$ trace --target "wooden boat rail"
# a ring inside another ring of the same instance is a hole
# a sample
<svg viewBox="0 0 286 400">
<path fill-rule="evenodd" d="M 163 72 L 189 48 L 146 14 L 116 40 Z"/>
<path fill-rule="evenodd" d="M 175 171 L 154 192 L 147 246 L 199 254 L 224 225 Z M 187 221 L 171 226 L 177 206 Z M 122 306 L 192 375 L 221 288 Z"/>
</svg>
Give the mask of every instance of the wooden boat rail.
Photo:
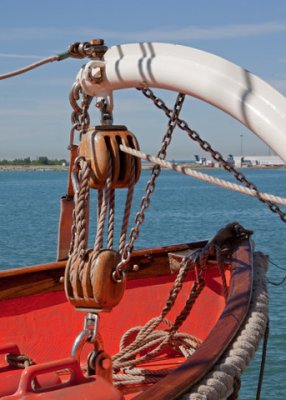
<svg viewBox="0 0 286 400">
<path fill-rule="evenodd" d="M 51 263 L 9 270 L 0 271 L 0 300 L 10 299 L 28 295 L 47 293 L 53 291 L 59 291 L 64 289 L 64 283 L 63 283 L 66 261 L 60 261 Z M 131 258 L 131 265 L 134 267 L 127 273 L 127 279 L 130 280 L 146 278 L 153 276 L 159 276 L 169 274 L 170 270 L 168 258 L 168 253 L 181 252 L 188 250 L 192 250 L 203 247 L 208 242 L 204 241 L 199 242 L 173 245 L 134 251 Z"/>
</svg>

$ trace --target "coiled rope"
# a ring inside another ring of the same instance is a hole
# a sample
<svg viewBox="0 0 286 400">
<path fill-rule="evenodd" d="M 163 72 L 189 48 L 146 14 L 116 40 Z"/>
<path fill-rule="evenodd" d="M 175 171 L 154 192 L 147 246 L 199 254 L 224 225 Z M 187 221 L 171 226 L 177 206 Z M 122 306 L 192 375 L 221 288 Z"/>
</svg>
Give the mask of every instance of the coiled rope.
<svg viewBox="0 0 286 400">
<path fill-rule="evenodd" d="M 126 332 L 121 340 L 119 353 L 112 357 L 114 372 L 113 376 L 114 384 L 118 386 L 143 383 L 153 383 L 158 381 L 172 371 L 171 369 L 163 369 L 156 371 L 150 370 L 142 367 L 142 363 L 149 361 L 160 354 L 163 349 L 169 348 L 187 358 L 193 354 L 197 347 L 201 344 L 201 340 L 189 334 L 177 332 L 189 314 L 193 306 L 205 285 L 203 277 L 204 272 L 204 268 L 201 268 L 189 294 L 185 304 L 173 323 L 169 321 L 166 317 L 173 307 L 175 303 L 179 293 L 182 288 L 188 272 L 196 260 L 192 256 L 188 256 L 182 261 L 182 265 L 160 315 L 150 320 L 142 327 L 135 327 Z M 164 330 L 160 329 L 156 331 L 156 328 L 163 323 L 170 329 Z"/>
</svg>

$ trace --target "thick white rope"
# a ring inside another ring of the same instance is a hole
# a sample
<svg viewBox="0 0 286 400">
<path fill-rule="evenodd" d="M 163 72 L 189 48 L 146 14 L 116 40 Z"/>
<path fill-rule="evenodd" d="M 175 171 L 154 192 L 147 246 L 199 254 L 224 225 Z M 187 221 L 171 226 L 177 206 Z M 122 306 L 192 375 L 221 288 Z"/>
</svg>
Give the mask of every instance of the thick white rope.
<svg viewBox="0 0 286 400">
<path fill-rule="evenodd" d="M 222 357 L 218 361 L 210 372 L 196 385 L 188 393 L 181 397 L 181 400 L 226 400 L 232 393 L 235 379 L 238 379 L 253 357 L 264 334 L 268 319 L 268 299 L 266 279 L 266 274 L 268 261 L 268 257 L 258 251 L 254 255 L 254 271 L 253 292 L 249 310 L 246 318 L 236 337 Z"/>
<path fill-rule="evenodd" d="M 228 181 L 218 178 L 202 173 L 196 171 L 190 168 L 181 166 L 167 161 L 162 160 L 156 157 L 146 154 L 142 152 L 120 144 L 120 149 L 124 152 L 158 165 L 195 178 L 209 183 L 215 185 L 244 194 L 254 197 L 256 197 L 256 191 Z M 260 197 L 264 200 L 270 201 L 276 204 L 286 205 L 286 199 L 281 197 L 270 194 L 260 192 Z"/>
</svg>

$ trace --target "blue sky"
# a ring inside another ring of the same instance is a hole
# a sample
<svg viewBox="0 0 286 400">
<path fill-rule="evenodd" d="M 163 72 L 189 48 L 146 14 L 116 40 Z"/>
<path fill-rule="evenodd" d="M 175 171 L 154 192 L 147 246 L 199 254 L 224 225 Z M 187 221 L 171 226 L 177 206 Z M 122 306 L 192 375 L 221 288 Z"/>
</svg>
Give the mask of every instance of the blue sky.
<svg viewBox="0 0 286 400">
<path fill-rule="evenodd" d="M 144 41 L 169 42 L 193 47 L 216 54 L 244 67 L 262 78 L 286 95 L 286 0 L 280 0 L 153 0 L 137 1 L 125 0 L 94 1 L 54 0 L 1 0 L 0 31 L 0 73 L 8 72 L 47 56 L 66 50 L 70 43 L 89 40 L 94 37 L 103 37 L 108 46 L 125 43 Z M 0 82 L 0 159 L 8 158 L 46 155 L 51 158 L 67 157 L 66 148 L 69 140 L 70 120 L 69 91 L 77 73 L 82 64 L 83 60 L 68 60 L 63 62 L 51 64 L 19 77 Z M 243 153 L 248 154 L 268 154 L 269 148 L 259 141 L 240 124 L 221 112 L 196 100 L 188 99 L 184 108 L 183 115 L 193 128 L 225 155 L 229 153 L 240 154 L 242 134 L 243 136 Z M 127 125 L 137 136 L 144 151 L 156 153 L 168 122 L 136 91 L 128 91 L 115 96 L 115 122 Z M 196 154 L 202 154 L 198 147 L 178 131 L 177 138 L 168 158 L 190 159 Z M 168 104 L 175 100 L 173 94 L 165 93 Z M 92 118 L 96 125 L 98 116 L 94 114 Z"/>
</svg>

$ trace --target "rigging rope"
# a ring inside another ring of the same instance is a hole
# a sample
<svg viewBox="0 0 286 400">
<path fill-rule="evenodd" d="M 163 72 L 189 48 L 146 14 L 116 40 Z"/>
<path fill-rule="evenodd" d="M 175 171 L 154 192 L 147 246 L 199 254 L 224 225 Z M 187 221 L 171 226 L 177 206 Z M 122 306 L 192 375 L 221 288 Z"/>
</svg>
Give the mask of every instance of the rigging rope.
<svg viewBox="0 0 286 400">
<path fill-rule="evenodd" d="M 283 279 L 282 277 L 282 280 L 278 282 L 274 282 L 268 279 L 267 280 L 268 283 L 274 286 L 281 286 L 286 280 L 286 274 Z M 286 271 L 286 268 L 284 268 L 280 266 L 275 263 L 270 259 L 269 258 L 269 263 L 270 263 L 275 267 L 279 269 L 279 270 Z"/>
<path fill-rule="evenodd" d="M 286 280 L 286 275 L 280 282 L 276 282 L 270 281 L 268 278 L 267 281 L 268 283 L 274 286 L 281 286 Z"/>
<path fill-rule="evenodd" d="M 70 45 L 68 50 L 62 53 L 56 54 L 56 55 L 44 58 L 34 63 L 20 69 L 4 74 L 0 75 L 0 80 L 7 79 L 22 74 L 51 62 L 60 61 L 64 60 L 70 57 L 72 58 L 81 59 L 87 57 L 94 59 L 95 58 L 101 59 L 104 54 L 107 50 L 107 48 L 104 44 L 104 41 L 101 39 L 93 39 L 89 42 L 82 42 L 84 43 L 77 42 Z"/>
<path fill-rule="evenodd" d="M 38 61 L 34 63 L 20 69 L 4 74 L 0 75 L 0 80 L 2 80 L 17 76 L 21 74 L 23 74 L 29 71 L 42 66 L 48 63 L 59 61 L 63 60 L 71 56 L 70 52 L 68 51 L 63 53 L 45 58 Z"/>
<path fill-rule="evenodd" d="M 126 199 L 124 212 L 122 224 L 121 228 L 121 232 L 119 244 L 119 253 L 122 254 L 126 245 L 126 240 L 129 221 L 131 211 L 133 196 L 135 185 L 135 163 L 133 158 L 132 157 L 131 166 L 131 177 L 128 188 Z"/>
<path fill-rule="evenodd" d="M 120 149 L 124 152 L 135 156 L 161 166 L 175 171 L 218 186 L 244 194 L 254 197 L 256 197 L 256 191 L 228 181 L 218 178 L 202 173 L 196 171 L 190 168 L 181 166 L 158 158 L 144 153 L 140 151 L 132 149 L 129 147 L 120 144 Z M 260 192 L 261 198 L 267 200 L 271 201 L 278 204 L 286 205 L 286 198 L 284 198 L 270 194 Z"/>
<path fill-rule="evenodd" d="M 103 197 L 96 232 L 96 236 L 94 246 L 94 250 L 92 258 L 91 264 L 93 264 L 95 260 L 103 246 L 104 230 L 105 221 L 107 213 L 108 205 L 110 205 L 110 198 L 112 190 L 111 185 L 112 187 L 112 162 L 110 154 L 108 152 L 108 174 L 105 185 L 103 193 Z M 91 278 L 93 281 L 93 272 L 91 272 Z"/>
</svg>

